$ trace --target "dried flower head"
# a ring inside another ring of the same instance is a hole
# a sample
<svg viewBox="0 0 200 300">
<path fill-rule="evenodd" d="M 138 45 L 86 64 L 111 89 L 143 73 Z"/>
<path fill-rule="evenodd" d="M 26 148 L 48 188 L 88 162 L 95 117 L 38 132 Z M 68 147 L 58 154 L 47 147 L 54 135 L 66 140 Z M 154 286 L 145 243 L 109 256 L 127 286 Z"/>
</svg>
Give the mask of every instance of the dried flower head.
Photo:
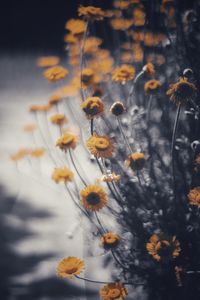
<svg viewBox="0 0 200 300">
<path fill-rule="evenodd" d="M 97 135 L 96 133 L 88 139 L 86 143 L 87 147 L 91 153 L 92 154 L 96 157 L 100 157 L 107 158 L 112 157 L 114 149 L 113 143 L 112 143 L 111 139 L 107 136 L 103 136 Z"/>
<path fill-rule="evenodd" d="M 154 65 L 150 62 L 148 63 L 143 67 L 143 71 L 149 75 L 152 76 L 156 75 L 155 74 L 155 69 Z"/>
<path fill-rule="evenodd" d="M 88 86 L 94 83 L 94 75 L 95 75 L 93 70 L 90 68 L 86 68 L 82 70 L 81 79 L 84 84 L 84 85 Z"/>
<path fill-rule="evenodd" d="M 162 260 L 167 261 L 174 258 L 178 257 L 180 254 L 181 249 L 180 247 L 180 243 L 176 238 L 176 236 L 174 236 L 170 238 L 165 239 L 156 234 L 153 234 L 150 238 L 148 243 L 146 244 L 146 248 L 149 254 L 158 262 Z"/>
<path fill-rule="evenodd" d="M 108 198 L 106 193 L 102 187 L 98 185 L 90 185 L 86 187 L 80 192 L 81 201 L 84 207 L 89 210 L 93 211 L 97 211 L 101 209 L 107 205 Z"/>
<path fill-rule="evenodd" d="M 100 295 L 103 300 L 114 300 L 112 299 L 119 300 L 124 300 L 127 295 L 128 295 L 128 291 L 127 290 L 123 284 L 119 282 L 115 282 L 117 283 L 110 283 L 106 285 L 100 289 Z"/>
<path fill-rule="evenodd" d="M 42 67 L 52 67 L 58 64 L 59 64 L 60 59 L 58 58 L 60 57 L 54 56 L 41 56 L 43 57 L 39 57 L 37 60 L 37 66 Z"/>
<path fill-rule="evenodd" d="M 195 97 L 197 89 L 195 85 L 194 84 L 189 82 L 187 78 L 181 78 L 175 83 L 170 85 L 170 87 L 166 93 L 170 98 L 173 101 L 177 104 L 181 104 L 184 105 Z"/>
<path fill-rule="evenodd" d="M 148 81 L 147 81 L 144 86 L 144 89 L 146 93 L 153 93 L 157 91 L 161 86 L 161 82 L 158 80 L 153 79 Z"/>
<path fill-rule="evenodd" d="M 78 37 L 82 36 L 84 34 L 86 27 L 86 22 L 82 20 L 78 19 L 72 19 L 68 20 L 65 26 L 65 29 L 69 30 L 71 32 L 73 36 Z"/>
<path fill-rule="evenodd" d="M 134 171 L 138 171 L 144 168 L 145 162 L 145 158 L 144 153 L 138 152 L 137 152 L 130 154 L 128 157 L 128 158 L 125 163 L 129 167 Z"/>
<path fill-rule="evenodd" d="M 33 158 L 37 158 L 42 157 L 45 153 L 45 149 L 43 148 L 37 148 L 33 150 L 30 150 L 30 154 Z"/>
<path fill-rule="evenodd" d="M 114 102 L 110 108 L 110 112 L 117 117 L 121 115 L 125 112 L 125 108 L 122 102 L 118 101 Z"/>
<path fill-rule="evenodd" d="M 103 20 L 106 15 L 107 15 L 105 11 L 103 11 L 100 7 L 88 6 L 80 6 L 78 9 L 78 15 L 83 17 L 85 19 L 89 21 L 99 21 Z"/>
<path fill-rule="evenodd" d="M 120 175 L 115 173 L 116 172 L 111 172 L 113 173 L 110 173 L 102 175 L 101 179 L 100 180 L 104 182 L 119 182 L 121 178 L 121 177 Z"/>
<path fill-rule="evenodd" d="M 95 117 L 99 117 L 104 111 L 104 104 L 100 98 L 98 97 L 90 97 L 86 99 L 81 105 L 82 110 L 84 111 L 88 119 L 93 119 Z"/>
<path fill-rule="evenodd" d="M 70 149 L 75 149 L 76 146 L 78 141 L 78 137 L 72 133 L 70 132 L 64 132 L 61 137 L 59 137 L 56 143 L 56 147 L 57 146 L 62 150 L 66 151 Z"/>
<path fill-rule="evenodd" d="M 101 243 L 106 250 L 112 249 L 116 247 L 119 243 L 120 242 L 120 238 L 119 235 L 116 234 L 112 232 L 108 232 L 104 234 L 103 234 L 101 238 Z"/>
<path fill-rule="evenodd" d="M 64 114 L 60 113 L 57 113 L 55 114 L 50 117 L 50 121 L 54 124 L 58 125 L 62 125 L 67 122 L 67 119 Z"/>
<path fill-rule="evenodd" d="M 85 269 L 85 265 L 84 261 L 79 258 L 70 256 L 70 257 L 65 258 L 60 261 L 57 267 L 57 275 L 62 278 L 71 278 L 74 276 L 78 275 Z"/>
<path fill-rule="evenodd" d="M 51 82 L 55 82 L 65 78 L 68 74 L 69 73 L 67 69 L 61 66 L 58 65 L 50 68 L 49 68 L 43 73 L 45 78 L 49 81 Z"/>
<path fill-rule="evenodd" d="M 55 168 L 54 172 L 53 170 L 52 179 L 57 183 L 62 182 L 66 183 L 72 181 L 73 181 L 74 177 L 74 176 L 73 172 L 66 167 L 61 167 L 63 168 Z"/>
<path fill-rule="evenodd" d="M 200 207 L 200 187 L 194 187 L 196 188 L 191 189 L 188 195 L 188 199 L 190 204 L 198 207 L 199 209 Z"/>
<path fill-rule="evenodd" d="M 125 65 L 118 66 L 120 67 L 115 68 L 112 74 L 112 80 L 124 84 L 128 81 L 132 80 L 135 76 L 135 68 L 133 66 L 124 64 Z"/>
</svg>

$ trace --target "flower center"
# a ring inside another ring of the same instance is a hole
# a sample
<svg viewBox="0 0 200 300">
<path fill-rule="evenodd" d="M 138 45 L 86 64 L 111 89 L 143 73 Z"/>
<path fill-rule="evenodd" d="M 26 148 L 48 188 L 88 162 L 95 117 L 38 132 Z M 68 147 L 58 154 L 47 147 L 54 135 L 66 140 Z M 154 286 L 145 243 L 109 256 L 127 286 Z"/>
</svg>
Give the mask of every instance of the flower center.
<svg viewBox="0 0 200 300">
<path fill-rule="evenodd" d="M 112 299 L 114 299 L 120 296 L 120 290 L 116 289 L 111 289 L 110 291 L 109 289 L 108 296 L 109 297 Z"/>
<path fill-rule="evenodd" d="M 96 146 L 97 150 L 104 150 L 108 149 L 109 145 L 109 141 L 106 139 L 102 138 L 98 138 L 95 143 L 95 148 Z"/>
<path fill-rule="evenodd" d="M 87 202 L 91 205 L 95 205 L 99 204 L 100 200 L 100 198 L 98 194 L 94 192 L 91 192 L 87 197 Z"/>
<path fill-rule="evenodd" d="M 77 267 L 72 264 L 69 264 L 66 266 L 65 273 L 69 274 L 73 274 L 79 269 Z"/>
</svg>

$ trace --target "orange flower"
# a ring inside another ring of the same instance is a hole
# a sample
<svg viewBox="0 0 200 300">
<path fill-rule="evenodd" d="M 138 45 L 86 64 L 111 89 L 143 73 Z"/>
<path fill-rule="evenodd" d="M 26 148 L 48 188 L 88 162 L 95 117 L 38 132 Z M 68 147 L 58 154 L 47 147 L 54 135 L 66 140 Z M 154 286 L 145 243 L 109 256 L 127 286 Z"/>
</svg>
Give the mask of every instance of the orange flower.
<svg viewBox="0 0 200 300">
<path fill-rule="evenodd" d="M 116 19 L 111 20 L 111 22 L 110 22 L 113 29 L 118 30 L 126 30 L 130 28 L 133 24 L 133 20 L 131 19 L 116 18 Z"/>
<path fill-rule="evenodd" d="M 135 68 L 130 65 L 127 65 L 125 64 L 120 66 L 116 68 L 115 68 L 112 74 L 112 80 L 124 84 L 128 81 L 132 80 L 135 76 Z"/>
<path fill-rule="evenodd" d="M 88 86 L 94 83 L 94 75 L 95 77 L 94 71 L 90 68 L 86 68 L 82 70 L 82 74 L 81 79 L 84 84 L 84 85 Z"/>
<path fill-rule="evenodd" d="M 58 64 L 60 60 L 59 57 L 55 56 L 41 56 L 43 57 L 39 57 L 37 60 L 37 65 L 40 67 L 50 67 L 54 66 Z"/>
<path fill-rule="evenodd" d="M 71 278 L 74 276 L 78 275 L 85 269 L 85 265 L 84 261 L 76 257 L 70 257 L 72 256 L 65 258 L 60 261 L 57 267 L 57 275 L 62 278 Z"/>
<path fill-rule="evenodd" d="M 188 195 L 188 199 L 190 204 L 198 207 L 199 209 L 200 207 L 200 187 L 194 187 L 196 188 L 191 189 Z"/>
<path fill-rule="evenodd" d="M 80 192 L 81 201 L 84 207 L 89 210 L 93 211 L 97 211 L 101 209 L 106 206 L 108 199 L 107 200 L 107 195 L 103 188 L 101 186 L 97 185 L 90 185 L 86 187 Z"/>
<path fill-rule="evenodd" d="M 133 20 L 134 26 L 144 26 L 145 22 L 145 15 L 144 11 L 140 8 L 135 8 L 133 12 Z"/>
<path fill-rule="evenodd" d="M 104 111 L 104 104 L 100 98 L 98 97 L 90 97 L 86 99 L 81 105 L 82 110 L 84 111 L 88 119 L 93 119 L 95 117 L 99 117 Z"/>
<path fill-rule="evenodd" d="M 67 151 L 69 149 L 75 149 L 75 148 L 77 144 L 78 139 L 77 136 L 69 132 L 64 132 L 62 136 L 58 138 L 58 139 L 56 143 L 56 147 L 57 146 L 62 150 Z"/>
<path fill-rule="evenodd" d="M 87 20 L 94 21 L 99 21 L 103 20 L 106 15 L 105 10 L 104 12 L 101 8 L 92 6 L 80 6 L 78 9 L 78 15 L 83 17 Z"/>
<path fill-rule="evenodd" d="M 31 111 L 29 112 L 38 112 L 40 111 L 43 112 L 41 111 L 46 112 L 51 108 L 51 105 L 48 104 L 46 105 L 32 105 L 29 110 Z"/>
<path fill-rule="evenodd" d="M 179 256 L 181 250 L 179 241 L 176 238 L 176 236 L 166 239 L 161 237 L 156 234 L 153 234 L 150 238 L 149 242 L 146 244 L 146 248 L 148 252 L 156 261 L 167 260 L 167 261 L 171 259 L 175 258 Z"/>
<path fill-rule="evenodd" d="M 52 179 L 57 183 L 64 181 L 62 182 L 66 183 L 72 181 L 73 181 L 74 177 L 73 171 L 72 173 L 68 168 L 64 167 L 62 168 L 55 168 L 55 169 L 52 175 Z"/>
<path fill-rule="evenodd" d="M 195 97 L 197 89 L 195 85 L 194 84 L 189 82 L 187 78 L 181 78 L 175 83 L 170 85 L 170 87 L 167 92 L 166 94 L 171 98 L 169 99 L 173 101 L 177 104 L 179 104 L 179 103 L 183 105 Z"/>
<path fill-rule="evenodd" d="M 60 93 L 57 93 L 53 94 L 51 97 L 50 95 L 49 102 L 48 100 L 49 105 L 55 105 L 62 100 L 62 97 Z"/>
<path fill-rule="evenodd" d="M 86 143 L 87 147 L 91 153 L 92 154 L 96 157 L 100 157 L 107 158 L 112 157 L 114 149 L 114 147 L 111 140 L 108 136 L 102 136 L 95 134 L 89 138 Z"/>
<path fill-rule="evenodd" d="M 125 164 L 133 170 L 133 171 L 137 171 L 143 169 L 143 168 L 145 164 L 145 158 L 144 153 L 136 152 L 129 155 L 129 156 L 125 163 L 127 163 Z"/>
<path fill-rule="evenodd" d="M 154 65 L 150 62 L 148 63 L 143 67 L 143 71 L 147 73 L 148 75 L 153 76 L 155 75 L 155 69 Z"/>
<path fill-rule="evenodd" d="M 62 125 L 67 122 L 67 120 L 64 114 L 60 113 L 55 113 L 57 114 L 52 115 L 50 119 L 50 121 L 54 124 L 58 125 Z"/>
<path fill-rule="evenodd" d="M 69 30 L 73 35 L 74 36 L 79 37 L 83 35 L 85 31 L 86 27 L 86 22 L 82 20 L 78 19 L 72 19 L 68 20 L 65 26 L 65 29 Z"/>
<path fill-rule="evenodd" d="M 35 149 L 30 151 L 30 155 L 35 158 L 38 158 L 43 156 L 45 152 L 45 149 L 43 148 L 37 148 Z"/>
<path fill-rule="evenodd" d="M 84 49 L 84 53 L 87 54 L 93 54 L 97 52 L 98 51 L 98 47 L 102 44 L 102 39 L 95 37 L 89 37 L 85 40 Z"/>
<path fill-rule="evenodd" d="M 100 289 L 100 295 L 103 300 L 114 300 L 112 299 L 120 300 L 124 300 L 125 298 L 128 294 L 127 290 L 123 284 L 119 282 L 115 282 L 117 283 L 110 283 L 104 286 L 104 287 Z"/>
<path fill-rule="evenodd" d="M 104 234 L 103 234 L 101 238 L 101 242 L 104 248 L 108 250 L 111 249 L 115 248 L 119 243 L 120 241 L 120 237 L 116 234 L 112 232 L 108 232 Z"/>
<path fill-rule="evenodd" d="M 146 93 L 153 93 L 158 90 L 161 86 L 161 82 L 158 80 L 153 79 L 148 81 L 147 81 L 144 86 L 144 89 Z"/>
<path fill-rule="evenodd" d="M 116 172 L 111 173 L 102 175 L 101 179 L 100 180 L 104 182 L 116 182 L 120 181 L 121 176 L 116 174 L 115 173 Z"/>
<path fill-rule="evenodd" d="M 58 66 L 56 66 L 49 68 L 43 73 L 45 78 L 51 82 L 59 81 L 60 80 L 65 78 L 68 74 L 69 73 L 67 69 L 62 67 L 63 66 L 56 65 Z"/>
</svg>

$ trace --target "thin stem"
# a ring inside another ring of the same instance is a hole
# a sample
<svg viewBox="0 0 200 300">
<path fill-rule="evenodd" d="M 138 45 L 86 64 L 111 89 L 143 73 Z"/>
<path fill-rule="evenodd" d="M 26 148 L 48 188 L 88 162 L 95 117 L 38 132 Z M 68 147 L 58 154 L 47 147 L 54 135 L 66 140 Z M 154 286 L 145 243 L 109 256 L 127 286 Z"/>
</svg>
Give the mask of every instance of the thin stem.
<svg viewBox="0 0 200 300">
<path fill-rule="evenodd" d="M 117 119 L 119 127 L 120 132 L 123 137 L 124 140 L 130 152 L 131 154 L 132 152 L 132 150 L 128 140 L 125 134 L 124 133 L 121 123 L 120 117 L 119 119 L 117 116 Z"/>
<path fill-rule="evenodd" d="M 70 148 L 69 151 L 69 155 L 74 168 L 75 169 L 77 174 L 84 185 L 87 186 L 87 184 L 81 175 L 77 168 L 72 155 L 71 150 Z"/>
<path fill-rule="evenodd" d="M 142 71 L 138 73 L 138 74 L 135 78 L 133 82 L 133 84 L 131 88 L 126 102 L 127 102 L 127 106 L 131 105 L 130 104 L 130 101 L 134 92 L 135 86 L 135 85 L 140 78 L 144 73 L 143 69 Z"/>
<path fill-rule="evenodd" d="M 92 118 L 91 120 L 90 127 L 92 137 L 94 133 L 94 120 Z"/>
<path fill-rule="evenodd" d="M 127 270 L 130 268 L 128 268 L 122 264 L 118 258 L 117 257 L 114 251 L 112 249 L 111 251 L 112 255 L 115 260 L 117 263 L 118 264 L 123 268 L 121 269 L 125 269 Z"/>
<path fill-rule="evenodd" d="M 172 137 L 171 152 L 172 169 L 173 186 L 173 190 L 175 201 L 176 199 L 176 194 L 175 177 L 175 166 L 174 153 L 174 149 L 176 137 L 177 130 L 178 126 L 179 118 L 181 110 L 181 104 L 179 103 L 177 110 L 176 115 L 173 131 Z"/>
<path fill-rule="evenodd" d="M 82 280 L 93 283 L 102 284 L 108 284 L 113 282 L 111 281 L 99 281 L 90 279 L 88 278 L 78 276 L 80 275 L 75 275 L 76 278 Z M 122 284 L 127 285 L 144 285 L 144 283 L 140 283 L 128 282 L 122 282 Z"/>
<path fill-rule="evenodd" d="M 146 122 L 148 126 L 148 124 L 150 119 L 151 111 L 153 96 L 152 94 L 151 94 L 148 100 L 148 102 L 146 114 Z"/>
<path fill-rule="evenodd" d="M 89 25 L 89 21 L 87 21 L 85 30 L 82 42 L 82 45 L 80 51 L 80 88 L 82 103 L 84 100 L 83 84 L 82 77 L 83 63 L 84 63 L 83 59 L 84 55 L 84 51 L 86 39 L 88 31 Z"/>
<path fill-rule="evenodd" d="M 105 232 L 106 234 L 106 231 L 103 226 L 100 220 L 96 211 L 94 213 L 98 223 L 101 228 L 104 234 Z"/>
</svg>

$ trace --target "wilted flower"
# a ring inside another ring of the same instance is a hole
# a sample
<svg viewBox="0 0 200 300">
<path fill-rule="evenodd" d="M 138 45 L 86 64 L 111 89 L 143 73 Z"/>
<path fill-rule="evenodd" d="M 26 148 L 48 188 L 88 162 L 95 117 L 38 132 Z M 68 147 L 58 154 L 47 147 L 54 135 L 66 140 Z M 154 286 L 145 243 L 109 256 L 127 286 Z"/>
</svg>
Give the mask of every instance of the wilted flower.
<svg viewBox="0 0 200 300">
<path fill-rule="evenodd" d="M 89 210 L 96 211 L 100 210 L 101 209 L 107 205 L 107 201 L 108 201 L 106 192 L 104 190 L 101 186 L 97 185 L 89 185 L 83 189 L 80 193 L 81 201 L 84 207 Z"/>
<path fill-rule="evenodd" d="M 112 74 L 112 80 L 124 84 L 128 81 L 132 80 L 135 76 L 135 68 L 133 66 L 124 64 L 125 65 L 118 66 L 120 67 L 115 68 Z"/>
<path fill-rule="evenodd" d="M 161 82 L 158 80 L 153 79 L 148 81 L 147 81 L 144 86 L 144 89 L 146 93 L 153 93 L 157 91 L 161 86 Z"/>
<path fill-rule="evenodd" d="M 122 102 L 118 101 L 114 102 L 110 108 L 110 112 L 114 115 L 118 117 L 118 116 L 122 115 L 125 111 L 125 108 Z"/>
<path fill-rule="evenodd" d="M 55 56 L 41 56 L 43 57 L 39 57 L 37 60 L 37 65 L 40 67 L 50 67 L 54 66 L 58 64 L 60 60 L 59 57 Z"/>
<path fill-rule="evenodd" d="M 177 104 L 181 104 L 183 105 L 194 98 L 197 90 L 196 86 L 192 83 L 189 82 L 187 78 L 181 78 L 175 83 L 170 85 L 170 87 L 167 92 L 166 94 L 171 97 L 169 98 Z"/>
<path fill-rule="evenodd" d="M 130 167 L 133 171 L 137 171 L 143 169 L 145 164 L 145 158 L 144 153 L 138 152 L 137 152 L 130 154 L 128 157 L 128 158 L 125 163 L 126 163 L 127 166 Z"/>
<path fill-rule="evenodd" d="M 99 117 L 104 111 L 104 104 L 100 98 L 98 97 L 90 97 L 86 99 L 81 105 L 82 110 L 84 111 L 88 119 L 93 119 L 95 117 Z"/>
<path fill-rule="evenodd" d="M 91 153 L 92 154 L 96 157 L 100 157 L 107 158 L 112 157 L 114 149 L 113 143 L 112 143 L 111 139 L 107 136 L 103 136 L 97 135 L 96 133 L 88 139 L 86 143 L 87 147 Z"/>
<path fill-rule="evenodd" d="M 100 289 L 100 295 L 103 300 L 114 300 L 112 299 L 120 300 L 124 300 L 127 295 L 128 295 L 128 291 L 127 290 L 123 284 L 119 282 L 115 282 L 117 283 L 110 283 L 104 286 L 104 287 Z"/>
<path fill-rule="evenodd" d="M 64 168 L 55 168 L 55 169 L 52 175 L 52 179 L 57 183 L 62 182 L 66 183 L 72 181 L 73 181 L 74 177 L 74 176 L 73 172 L 66 167 L 62 167 Z"/>
<path fill-rule="evenodd" d="M 78 137 L 75 135 L 69 132 L 64 132 L 61 137 L 59 137 L 56 143 L 56 147 L 57 146 L 62 150 L 66 151 L 70 149 L 75 149 L 76 146 L 78 141 Z"/>
<path fill-rule="evenodd" d="M 146 244 L 146 248 L 148 252 L 156 261 L 167 260 L 178 257 L 180 254 L 180 252 L 181 250 L 179 241 L 176 238 L 176 236 L 174 236 L 170 238 L 165 239 L 156 234 L 153 234 L 150 238 L 149 242 Z"/>
<path fill-rule="evenodd" d="M 104 248 L 108 250 L 111 249 L 115 248 L 118 245 L 120 241 L 120 237 L 115 233 L 111 232 L 106 232 L 108 233 L 103 234 L 101 238 L 101 242 Z"/>
<path fill-rule="evenodd" d="M 198 206 L 196 207 L 200 208 L 200 187 L 196 187 L 192 189 L 191 189 L 188 195 L 188 199 L 190 204 L 193 205 Z"/>
<path fill-rule="evenodd" d="M 57 275 L 62 278 L 71 278 L 74 276 L 78 275 L 85 269 L 85 265 L 84 261 L 79 258 L 70 256 L 70 257 L 65 258 L 60 261 L 57 267 Z"/>
<path fill-rule="evenodd" d="M 120 181 L 121 176 L 117 174 L 114 173 L 116 172 L 111 172 L 113 173 L 110 173 L 102 175 L 101 179 L 100 180 L 104 182 L 116 182 Z"/>
<path fill-rule="evenodd" d="M 61 66 L 58 65 L 50 68 L 49 68 L 43 73 L 45 78 L 51 82 L 55 82 L 65 78 L 68 74 L 69 73 L 67 69 Z"/>
<path fill-rule="evenodd" d="M 153 76 L 155 75 L 155 69 L 154 65 L 150 62 L 148 63 L 143 67 L 143 71 L 147 73 L 148 75 Z"/>
</svg>

